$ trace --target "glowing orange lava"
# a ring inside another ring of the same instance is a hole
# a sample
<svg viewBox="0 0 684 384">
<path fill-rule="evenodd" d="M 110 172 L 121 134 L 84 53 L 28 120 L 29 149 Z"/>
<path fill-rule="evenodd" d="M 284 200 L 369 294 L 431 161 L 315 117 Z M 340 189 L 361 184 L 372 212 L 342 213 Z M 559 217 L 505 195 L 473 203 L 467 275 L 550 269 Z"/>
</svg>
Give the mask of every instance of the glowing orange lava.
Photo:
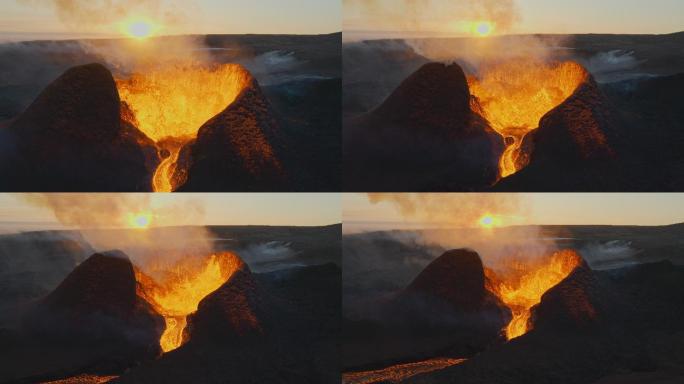
<svg viewBox="0 0 684 384">
<path fill-rule="evenodd" d="M 250 83 L 252 77 L 242 66 L 234 64 L 225 64 L 209 67 L 204 67 L 193 65 L 169 65 L 133 75 L 127 78 L 115 79 L 121 100 L 127 104 L 134 116 L 124 116 L 122 111 L 122 118 L 134 125 L 150 138 L 158 143 L 166 138 L 182 144 L 165 148 L 168 152 L 156 170 L 153 179 L 154 190 L 158 192 L 170 192 L 177 186 L 172 177 L 175 170 L 181 145 L 195 137 L 200 127 L 207 121 L 228 107 Z"/>
<path fill-rule="evenodd" d="M 506 147 L 499 163 L 500 177 L 506 177 L 520 170 L 526 165 L 527 161 L 521 154 L 521 145 L 525 135 L 538 127 L 540 119 L 548 112 L 566 100 L 588 76 L 586 70 L 579 64 L 572 62 L 549 63 L 532 59 L 516 59 L 483 67 L 478 77 L 471 76 L 467 80 L 473 97 L 471 101 L 472 109 L 483 116 L 490 124 L 492 128 L 504 138 Z"/>
<path fill-rule="evenodd" d="M 540 302 L 543 294 L 566 278 L 581 262 L 581 258 L 574 250 L 562 250 L 553 253 L 550 257 L 527 260 L 520 259 L 508 262 L 495 272 L 490 269 L 486 269 L 487 281 L 487 289 L 499 297 L 510 309 L 513 317 L 506 329 L 506 336 L 509 340 L 522 335 L 529 331 L 528 324 L 532 307 Z"/>
<path fill-rule="evenodd" d="M 145 267 L 151 271 L 149 275 L 136 269 L 136 278 L 139 287 L 138 294 L 149 302 L 159 314 L 164 317 L 166 325 L 165 329 L 160 339 L 160 345 L 163 351 L 167 352 L 177 348 L 183 344 L 183 330 L 185 329 L 187 316 L 197 310 L 199 302 L 205 297 L 217 289 L 230 278 L 233 273 L 241 267 L 242 261 L 234 255 L 229 253 L 220 253 L 201 260 L 194 258 L 185 258 L 171 265 L 160 263 Z"/>
</svg>

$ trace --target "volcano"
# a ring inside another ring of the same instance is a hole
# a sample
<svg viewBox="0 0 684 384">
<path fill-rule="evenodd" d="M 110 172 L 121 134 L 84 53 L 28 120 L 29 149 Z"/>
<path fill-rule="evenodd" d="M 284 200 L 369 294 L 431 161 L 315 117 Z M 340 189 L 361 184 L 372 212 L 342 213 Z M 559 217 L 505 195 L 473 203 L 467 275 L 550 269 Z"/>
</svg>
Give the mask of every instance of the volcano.
<svg viewBox="0 0 684 384">
<path fill-rule="evenodd" d="M 445 190 L 575 190 L 579 188 L 612 188 L 618 181 L 609 170 L 615 168 L 622 149 L 616 112 L 589 72 L 575 62 L 544 62 L 532 60 L 513 60 L 506 62 L 482 67 L 479 74 L 466 77 L 459 64 L 427 63 L 402 82 L 380 107 L 345 123 L 345 161 L 352 163 L 346 174 L 347 185 L 353 190 L 395 190 L 410 191 Z M 579 170 L 597 169 L 585 175 Z"/>
<path fill-rule="evenodd" d="M 373 304 L 377 309 L 377 315 L 371 320 L 347 320 L 343 329 L 345 341 L 343 345 L 343 363 L 346 369 L 364 369 L 433 357 L 437 353 L 448 351 L 449 355 L 466 356 L 482 350 L 490 344 L 503 341 L 503 330 L 511 318 L 511 312 L 501 300 L 486 288 L 485 270 L 479 255 L 471 250 L 459 249 L 446 252 L 431 262 L 408 286 L 386 301 Z M 368 345 L 377 345 L 373 349 Z"/>
<path fill-rule="evenodd" d="M 586 293 L 586 287 L 591 285 L 591 272 L 578 254 L 571 250 L 562 250 L 537 259 L 512 260 L 496 266 L 496 271 L 484 266 L 477 252 L 466 249 L 454 249 L 446 252 L 428 264 L 409 285 L 387 301 L 374 303 L 378 313 L 375 317 L 356 321 L 347 319 L 344 330 L 343 361 L 345 369 L 353 371 L 347 376 L 360 377 L 379 375 L 387 378 L 395 374 L 399 377 L 411 377 L 413 368 L 428 372 L 463 363 L 464 359 L 506 344 L 540 327 L 562 327 L 562 323 L 553 319 L 563 318 L 577 326 L 595 321 L 598 310 L 593 306 L 595 300 Z"/>
<path fill-rule="evenodd" d="M 586 265 L 578 267 L 567 278 L 544 294 L 540 304 L 534 308 L 532 318 L 533 328 L 529 333 L 502 346 L 488 350 L 460 364 L 406 382 L 434 383 L 451 382 L 467 383 L 498 382 L 504 376 L 507 383 L 522 383 L 551 381 L 565 383 L 681 382 L 680 358 L 676 357 L 682 350 L 681 338 L 684 331 L 681 324 L 683 288 L 681 282 L 684 270 L 668 261 L 663 261 L 603 271 L 590 270 Z"/>
<path fill-rule="evenodd" d="M 345 122 L 344 135 L 345 180 L 348 190 L 378 191 L 393 190 L 409 191 L 422 190 L 436 190 L 449 183 L 451 189 L 458 189 L 458 183 L 464 185 L 464 190 L 472 186 L 485 185 L 496 178 L 499 153 L 503 151 L 504 143 L 500 136 L 486 124 L 485 120 L 470 110 L 470 95 L 465 74 L 458 64 L 447 65 L 435 63 L 427 63 L 407 78 L 378 108 L 367 114 Z"/>
<path fill-rule="evenodd" d="M 170 191 L 178 189 L 189 190 L 288 190 L 286 172 L 280 159 L 283 143 L 278 125 L 270 107 L 257 82 L 245 68 L 235 64 L 225 64 L 209 68 L 190 66 L 170 67 L 114 79 L 110 71 L 98 63 L 71 68 L 48 86 L 26 111 L 0 133 L 7 148 L 2 154 L 1 185 L 6 191 Z"/>
<path fill-rule="evenodd" d="M 106 68 L 98 63 L 71 68 L 49 85 L 27 109 L 7 128 L 0 131 L 6 149 L 0 153 L 0 187 L 5 191 L 143 191 L 150 189 L 150 174 L 158 162 L 153 142 L 138 130 L 120 120 L 120 102 L 113 77 Z"/>
<path fill-rule="evenodd" d="M 129 343 L 144 351 L 151 351 L 153 356 L 158 349 L 158 343 L 162 321 L 149 304 L 136 295 L 136 284 L 133 266 L 127 256 L 120 252 L 95 253 L 74 269 L 59 286 L 35 307 L 27 316 L 24 322 L 25 329 L 32 333 L 69 343 L 77 341 L 92 344 L 103 342 Z"/>
</svg>

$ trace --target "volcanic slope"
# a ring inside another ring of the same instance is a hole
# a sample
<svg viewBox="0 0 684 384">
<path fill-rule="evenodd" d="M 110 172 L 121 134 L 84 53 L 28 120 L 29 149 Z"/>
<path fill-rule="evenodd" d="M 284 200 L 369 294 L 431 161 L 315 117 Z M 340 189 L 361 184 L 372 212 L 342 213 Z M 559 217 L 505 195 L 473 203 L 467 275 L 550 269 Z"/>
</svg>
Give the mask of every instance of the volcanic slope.
<svg viewBox="0 0 684 384">
<path fill-rule="evenodd" d="M 447 65 L 436 63 L 429 63 L 424 65 L 400 84 L 398 88 L 376 109 L 367 114 L 346 120 L 344 125 L 345 185 L 348 190 L 367 191 L 385 190 L 408 191 L 437 190 L 466 190 L 486 187 L 495 181 L 498 173 L 498 160 L 503 150 L 503 141 L 499 135 L 486 125 L 486 121 L 470 110 L 470 95 L 464 71 L 456 64 Z"/>
<path fill-rule="evenodd" d="M 119 372 L 143 360 L 154 358 L 159 352 L 159 337 L 164 326 L 163 318 L 157 314 L 148 303 L 137 295 L 134 268 L 127 256 L 119 252 L 95 253 L 76 267 L 53 292 L 34 304 L 23 317 L 20 331 L 3 333 L 2 361 L 6 363 L 0 368 L 0 381 L 10 381 L 29 382 L 67 377 L 83 373 L 108 374 Z"/>
<path fill-rule="evenodd" d="M 0 131 L 0 190 L 10 191 L 150 191 L 150 174 L 158 161 L 153 142 L 136 129 L 120 120 L 120 101 L 112 74 L 103 66 L 98 63 L 71 68 L 49 85 L 27 109 L 8 127 Z"/>
<path fill-rule="evenodd" d="M 511 312 L 497 297 L 486 289 L 484 268 L 478 254 L 472 250 L 460 249 L 446 252 L 432 262 L 403 290 L 386 300 L 380 300 L 373 305 L 377 310 L 374 317 L 357 320 L 345 319 L 343 330 L 342 359 L 345 370 L 372 369 L 403 362 L 410 362 L 442 355 L 462 357 L 469 356 L 485 349 L 488 345 L 504 341 L 502 330 L 511 318 Z"/>
<path fill-rule="evenodd" d="M 285 166 L 280 159 L 284 143 L 270 105 L 259 88 L 256 80 L 252 78 L 248 85 L 226 109 L 205 123 L 199 130 L 196 139 L 182 147 L 179 157 L 179 165 L 174 173 L 174 179 L 186 179 L 185 183 L 181 184 L 179 191 L 266 191 L 291 189 L 287 182 Z"/>
</svg>

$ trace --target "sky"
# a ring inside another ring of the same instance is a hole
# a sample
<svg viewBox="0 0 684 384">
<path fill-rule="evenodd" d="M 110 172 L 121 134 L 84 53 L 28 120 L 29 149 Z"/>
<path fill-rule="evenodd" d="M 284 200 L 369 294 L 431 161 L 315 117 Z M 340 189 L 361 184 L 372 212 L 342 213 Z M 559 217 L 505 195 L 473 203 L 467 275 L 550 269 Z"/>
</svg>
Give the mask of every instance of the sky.
<svg viewBox="0 0 684 384">
<path fill-rule="evenodd" d="M 461 36 L 471 34 L 473 30 L 463 27 L 464 23 L 472 21 L 492 21 L 500 26 L 494 28 L 494 33 L 613 33 L 658 34 L 671 33 L 684 30 L 684 1 L 676 0 L 469 0 L 344 0 L 344 11 L 343 26 L 345 35 L 371 31 L 388 31 L 399 32 L 396 37 L 419 35 Z"/>
<path fill-rule="evenodd" d="M 157 208 L 166 212 L 174 207 L 180 207 L 178 212 L 165 216 L 173 218 L 153 224 L 162 226 L 181 225 L 277 225 L 308 226 L 327 225 L 341 222 L 341 195 L 333 193 L 217 193 L 197 194 L 109 194 L 118 197 L 125 195 L 132 198 L 147 197 L 151 199 L 149 205 L 154 213 Z M 0 197 L 0 232 L 14 232 L 24 230 L 57 229 L 63 228 L 51 209 L 26 198 L 27 194 L 2 193 Z M 200 215 L 182 211 L 191 204 L 202 206 Z M 89 194 L 78 194 L 83 198 L 87 198 Z M 108 194 L 90 194 L 102 196 Z"/>
<path fill-rule="evenodd" d="M 247 33 L 264 34 L 315 34 L 341 32 L 341 0 L 128 0 L 80 0 L 60 1 L 66 4 L 76 4 L 74 8 L 61 8 L 62 12 L 55 6 L 60 0 L 0 0 L 0 35 L 21 37 L 35 35 L 41 38 L 113 36 L 120 35 L 120 21 L 143 16 L 154 21 L 164 20 L 158 34 L 195 34 L 216 33 L 239 34 Z M 113 4 L 109 7 L 102 7 L 108 3 Z"/>
<path fill-rule="evenodd" d="M 677 194 L 657 193 L 634 194 L 626 193 L 522 193 L 520 194 L 486 194 L 492 196 L 499 196 L 503 198 L 519 200 L 516 208 L 505 212 L 502 217 L 502 226 L 515 225 L 575 225 L 587 224 L 610 225 L 665 225 L 684 222 L 684 193 Z M 443 226 L 443 216 L 436 220 L 426 219 L 422 217 L 408 217 L 401 214 L 391 202 L 383 201 L 372 204 L 366 194 L 343 194 L 342 203 L 345 232 L 356 232 L 360 230 L 382 230 L 387 229 L 436 227 Z M 466 205 L 467 199 L 473 199 L 476 194 L 452 194 L 465 209 L 474 209 Z M 496 210 L 492 211 L 484 204 L 476 212 L 475 217 L 480 217 L 479 212 L 497 214 Z M 451 208 L 454 216 L 459 216 L 458 207 Z M 477 220 L 473 220 L 472 226 L 477 226 Z M 456 225 L 468 226 L 468 223 L 460 223 Z"/>
</svg>

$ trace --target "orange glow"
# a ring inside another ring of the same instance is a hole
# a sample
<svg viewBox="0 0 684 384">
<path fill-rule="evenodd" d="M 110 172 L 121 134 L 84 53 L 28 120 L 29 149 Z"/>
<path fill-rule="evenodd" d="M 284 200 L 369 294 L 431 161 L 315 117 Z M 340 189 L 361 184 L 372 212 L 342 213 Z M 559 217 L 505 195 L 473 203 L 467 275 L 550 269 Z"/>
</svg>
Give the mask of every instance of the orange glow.
<svg viewBox="0 0 684 384">
<path fill-rule="evenodd" d="M 491 127 L 505 139 L 506 147 L 499 163 L 500 175 L 503 178 L 515 173 L 526 165 L 527 160 L 520 156 L 523 138 L 531 131 L 537 128 L 540 120 L 544 115 L 567 99 L 587 77 L 587 72 L 579 64 L 572 62 L 565 62 L 550 64 L 532 59 L 517 59 L 485 67 L 479 77 L 469 77 L 468 81 L 471 93 L 474 96 L 471 103 L 474 111 L 480 114 L 490 123 Z"/>
<path fill-rule="evenodd" d="M 179 151 L 183 144 L 195 137 L 200 127 L 207 121 L 228 107 L 249 84 L 252 76 L 241 66 L 234 64 L 224 64 L 208 68 L 191 65 L 179 65 L 163 67 L 116 80 L 121 100 L 129 106 L 133 116 L 121 116 L 134 125 L 150 138 L 158 143 L 164 139 L 172 138 L 179 144 L 167 149 L 171 155 L 164 158 L 155 172 L 153 179 L 154 190 L 158 192 L 171 192 L 176 186 L 172 179 Z"/>
<path fill-rule="evenodd" d="M 566 278 L 581 262 L 580 256 L 574 250 L 562 250 L 542 259 L 524 260 L 519 259 L 507 262 L 503 267 L 495 272 L 490 269 L 486 269 L 487 281 L 487 289 L 499 297 L 510 309 L 513 317 L 506 329 L 506 336 L 508 340 L 521 336 L 529 331 L 528 324 L 532 307 L 540 302 L 543 294 Z"/>
<path fill-rule="evenodd" d="M 168 352 L 179 347 L 183 344 L 183 330 L 185 329 L 187 316 L 197 310 L 199 302 L 205 297 L 217 289 L 230 278 L 233 273 L 241 267 L 242 263 L 237 257 L 229 253 L 214 254 L 200 261 L 194 258 L 185 258 L 172 265 L 168 265 L 161 263 L 149 267 L 153 275 L 161 277 L 155 280 L 136 270 L 136 278 L 139 284 L 138 294 L 145 298 L 165 320 L 166 326 L 160 340 L 160 346 L 164 352 Z"/>
</svg>

